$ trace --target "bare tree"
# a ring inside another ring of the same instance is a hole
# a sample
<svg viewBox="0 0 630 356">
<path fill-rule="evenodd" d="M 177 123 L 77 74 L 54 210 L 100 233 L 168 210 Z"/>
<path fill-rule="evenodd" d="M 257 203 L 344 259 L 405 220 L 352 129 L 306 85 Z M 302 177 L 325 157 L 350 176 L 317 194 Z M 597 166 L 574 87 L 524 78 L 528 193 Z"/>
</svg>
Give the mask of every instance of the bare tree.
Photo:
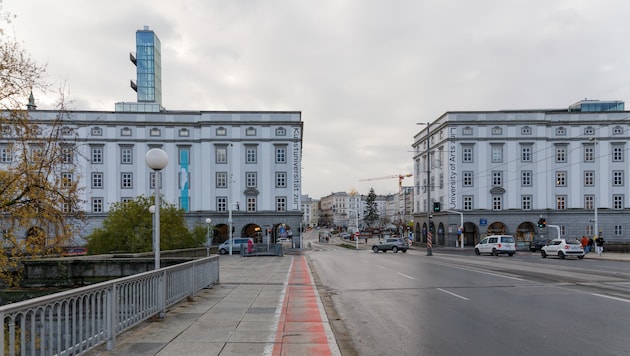
<svg viewBox="0 0 630 356">
<path fill-rule="evenodd" d="M 60 93 L 57 116 L 45 122 L 34 122 L 30 116 L 30 110 L 35 108 L 32 96 L 33 87 L 45 92 L 47 86 L 42 79 L 45 72 L 45 67 L 37 65 L 6 30 L 0 29 L 0 230 L 4 253 L 0 253 L 0 279 L 13 286 L 20 282 L 21 276 L 20 258 L 27 256 L 33 258 L 55 254 L 76 235 L 79 221 L 83 220 L 80 197 L 79 176 L 74 138 L 64 125 L 67 115 L 64 105 L 65 97 Z M 0 20 L 5 25 L 10 23 L 10 15 L 1 15 Z"/>
</svg>

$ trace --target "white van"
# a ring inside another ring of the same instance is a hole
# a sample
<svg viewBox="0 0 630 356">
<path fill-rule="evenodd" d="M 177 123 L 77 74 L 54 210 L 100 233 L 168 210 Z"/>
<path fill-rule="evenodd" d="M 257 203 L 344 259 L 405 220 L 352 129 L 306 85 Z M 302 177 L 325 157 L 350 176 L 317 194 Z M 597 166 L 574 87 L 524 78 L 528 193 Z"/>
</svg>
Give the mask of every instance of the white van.
<svg viewBox="0 0 630 356">
<path fill-rule="evenodd" d="M 513 256 L 516 250 L 515 245 L 515 238 L 511 235 L 492 235 L 486 237 L 479 242 L 475 247 L 475 252 L 477 256 L 483 253 L 488 253 L 492 255 L 497 256 L 500 254 L 508 254 L 508 256 Z"/>
<path fill-rule="evenodd" d="M 252 238 L 232 238 L 232 253 L 240 253 L 241 249 L 241 245 L 244 245 L 244 248 L 247 249 L 248 241 L 252 241 L 252 243 L 254 242 Z M 219 245 L 218 249 L 220 254 L 224 255 L 225 254 L 229 253 L 229 238 L 228 240 Z"/>
</svg>

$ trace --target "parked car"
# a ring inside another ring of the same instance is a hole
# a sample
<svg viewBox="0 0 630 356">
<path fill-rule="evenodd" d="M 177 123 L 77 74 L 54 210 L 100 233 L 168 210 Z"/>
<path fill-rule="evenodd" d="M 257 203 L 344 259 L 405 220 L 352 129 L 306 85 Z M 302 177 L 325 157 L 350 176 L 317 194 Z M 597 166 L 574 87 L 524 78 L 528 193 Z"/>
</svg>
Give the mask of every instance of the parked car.
<svg viewBox="0 0 630 356">
<path fill-rule="evenodd" d="M 534 252 L 538 250 L 542 250 L 540 249 L 547 244 L 547 240 L 541 239 L 535 239 L 529 242 L 529 248 L 531 252 Z"/>
<path fill-rule="evenodd" d="M 584 259 L 584 250 L 581 242 L 576 239 L 566 239 L 563 238 L 559 239 L 555 239 L 551 241 L 545 246 L 541 248 L 541 254 L 544 259 L 548 256 L 557 256 L 563 260 L 566 256 L 575 256 L 580 259 Z"/>
<path fill-rule="evenodd" d="M 339 237 L 342 239 L 348 239 L 350 238 L 350 234 L 346 232 L 343 232 L 339 234 Z"/>
<path fill-rule="evenodd" d="M 240 253 L 241 249 L 241 245 L 244 245 L 245 250 L 247 247 L 248 241 L 252 240 L 252 244 L 254 242 L 253 239 L 249 238 L 233 238 L 232 241 L 232 252 L 235 253 Z M 218 249 L 220 254 L 224 255 L 228 253 L 230 244 L 229 243 L 229 238 L 228 240 L 219 245 Z"/>
<path fill-rule="evenodd" d="M 492 255 L 497 256 L 500 254 L 508 254 L 508 256 L 513 256 L 516 250 L 514 237 L 510 235 L 494 235 L 483 238 L 475 247 L 475 251 L 476 255 L 480 255 L 483 253 L 488 253 Z"/>
<path fill-rule="evenodd" d="M 378 253 L 380 251 L 387 252 L 385 251 L 391 250 L 396 254 L 400 249 L 404 254 L 409 247 L 407 242 L 405 239 L 397 238 L 385 238 L 378 242 L 377 244 L 373 245 L 372 249 L 374 253 Z"/>
<path fill-rule="evenodd" d="M 282 237 L 277 239 L 277 243 L 282 243 L 291 241 L 289 239 L 285 237 Z"/>
</svg>

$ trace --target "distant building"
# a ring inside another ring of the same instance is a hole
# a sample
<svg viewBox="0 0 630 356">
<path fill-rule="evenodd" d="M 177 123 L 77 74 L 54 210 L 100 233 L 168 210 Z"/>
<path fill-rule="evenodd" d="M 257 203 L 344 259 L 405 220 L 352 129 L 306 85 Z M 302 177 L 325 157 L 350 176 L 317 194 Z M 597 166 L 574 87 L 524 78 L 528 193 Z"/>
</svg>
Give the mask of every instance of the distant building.
<svg viewBox="0 0 630 356">
<path fill-rule="evenodd" d="M 607 241 L 630 241 L 627 215 L 630 207 L 630 185 L 627 178 L 630 173 L 630 160 L 627 155 L 630 132 L 630 112 L 624 110 L 624 102 L 585 100 L 564 109 L 467 112 L 447 112 L 429 124 L 414 136 L 414 230 L 417 241 L 426 241 L 428 231 L 432 231 L 433 244 L 454 246 L 462 212 L 465 243 L 472 246 L 484 235 L 502 233 L 513 234 L 521 247 L 535 237 L 550 238 L 557 236 L 557 231 L 548 225 L 557 225 L 561 236 L 572 237 L 603 235 Z M 539 229 L 536 222 L 542 217 L 546 219 L 548 227 Z M 440 202 L 440 212 L 433 212 L 434 202 Z"/>
</svg>

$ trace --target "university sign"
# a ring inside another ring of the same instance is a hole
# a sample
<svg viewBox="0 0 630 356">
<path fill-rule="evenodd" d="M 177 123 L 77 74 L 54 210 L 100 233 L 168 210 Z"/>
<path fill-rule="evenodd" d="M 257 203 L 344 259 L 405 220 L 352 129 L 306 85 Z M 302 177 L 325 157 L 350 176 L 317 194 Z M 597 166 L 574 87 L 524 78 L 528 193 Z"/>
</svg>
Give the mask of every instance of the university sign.
<svg viewBox="0 0 630 356">
<path fill-rule="evenodd" d="M 449 186 L 448 193 L 448 201 L 449 209 L 456 209 L 457 205 L 456 197 L 457 191 L 457 147 L 455 139 L 457 130 L 454 126 L 449 129 L 449 135 L 448 164 L 448 182 Z"/>
<path fill-rule="evenodd" d="M 296 211 L 300 210 L 301 188 L 300 190 L 301 182 L 300 165 L 301 149 L 300 144 L 301 132 L 300 128 L 296 127 L 293 130 L 293 141 L 292 154 L 293 158 L 292 165 L 293 163 L 292 172 L 293 177 L 292 202 L 292 210 Z"/>
</svg>

